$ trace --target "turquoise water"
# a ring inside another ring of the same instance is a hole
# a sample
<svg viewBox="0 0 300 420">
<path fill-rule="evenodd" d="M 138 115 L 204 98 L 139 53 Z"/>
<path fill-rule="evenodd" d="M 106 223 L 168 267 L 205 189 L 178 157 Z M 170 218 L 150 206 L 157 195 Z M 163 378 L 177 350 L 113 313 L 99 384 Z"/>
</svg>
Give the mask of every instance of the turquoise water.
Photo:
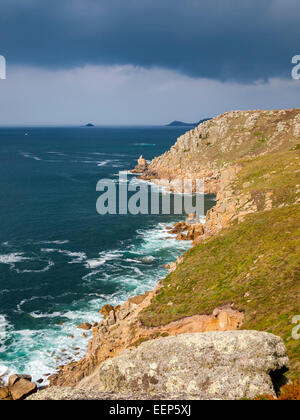
<svg viewBox="0 0 300 420">
<path fill-rule="evenodd" d="M 96 201 L 99 195 L 95 187 L 100 178 L 111 178 L 118 184 L 118 172 L 133 167 L 140 153 L 149 160 L 167 150 L 186 129 L 145 127 L 136 128 L 0 128 L 0 375 L 15 372 L 32 374 L 34 380 L 41 378 L 46 379 L 45 374 L 54 372 L 57 365 L 81 358 L 85 353 L 88 337 L 83 337 L 82 330 L 75 328 L 79 323 L 100 321 L 101 317 L 98 312 L 103 304 L 120 304 L 129 297 L 153 288 L 159 279 L 165 276 L 167 271 L 161 266 L 174 260 L 181 252 L 189 247 L 189 243 L 169 239 L 165 227 L 173 221 L 182 219 L 183 215 L 112 215 L 100 216 L 96 211 Z M 214 204 L 213 197 L 206 197 L 205 206 L 206 210 Z"/>
</svg>

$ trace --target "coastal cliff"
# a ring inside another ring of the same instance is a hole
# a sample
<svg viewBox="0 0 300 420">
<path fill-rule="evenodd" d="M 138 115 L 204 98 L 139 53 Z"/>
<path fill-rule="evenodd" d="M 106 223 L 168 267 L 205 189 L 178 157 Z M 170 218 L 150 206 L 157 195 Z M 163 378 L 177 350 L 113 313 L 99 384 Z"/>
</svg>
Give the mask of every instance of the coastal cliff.
<svg viewBox="0 0 300 420">
<path fill-rule="evenodd" d="M 182 179 L 205 179 L 205 192 L 214 194 L 223 189 L 220 180 L 221 175 L 228 166 L 238 165 L 241 159 L 250 159 L 265 153 L 271 153 L 289 148 L 298 143 L 300 135 L 300 109 L 291 109 L 289 110 L 252 111 L 230 111 L 208 121 L 202 123 L 178 138 L 177 142 L 164 154 L 155 158 L 142 174 L 142 178 L 163 185 L 165 180 Z"/>
<path fill-rule="evenodd" d="M 204 178 L 205 192 L 216 194 L 216 204 L 207 214 L 204 226 L 191 218 L 184 223 L 175 225 L 173 229 L 180 239 L 193 239 L 193 247 L 169 265 L 169 275 L 160 281 L 154 290 L 133 298 L 118 307 L 102 307 L 103 320 L 93 326 L 93 336 L 89 342 L 86 355 L 82 360 L 60 367 L 57 373 L 50 378 L 51 386 L 73 387 L 75 393 L 88 390 L 93 392 L 99 388 L 99 368 L 105 361 L 121 356 L 126 349 L 138 349 L 142 343 L 155 341 L 182 334 L 216 332 L 223 333 L 234 330 L 255 330 L 274 334 L 284 341 L 290 361 L 289 378 L 295 380 L 300 378 L 299 341 L 292 336 L 294 317 L 300 314 L 299 296 L 300 276 L 300 208 L 300 109 L 268 111 L 232 111 L 204 123 L 180 137 L 168 152 L 156 158 L 149 164 L 140 156 L 135 172 L 145 179 L 163 186 L 169 180 L 187 178 L 191 179 Z M 145 353 L 149 347 L 142 345 Z"/>
<path fill-rule="evenodd" d="M 119 354 L 124 349 L 139 346 L 142 342 L 166 336 L 193 332 L 222 331 L 246 328 L 272 332 L 284 338 L 291 361 L 291 378 L 299 378 L 299 343 L 291 338 L 293 316 L 300 312 L 299 303 L 299 217 L 300 187 L 299 177 L 300 109 L 272 111 L 239 111 L 229 112 L 202 124 L 180 137 L 170 150 L 147 165 L 141 156 L 135 172 L 142 172 L 142 178 L 162 185 L 164 179 L 204 177 L 207 192 L 217 194 L 216 206 L 209 211 L 202 233 L 193 239 L 195 247 L 171 265 L 170 274 L 151 292 L 132 299 L 119 308 L 110 308 L 103 321 L 93 329 L 93 337 L 89 343 L 86 357 L 79 362 L 62 367 L 59 373 L 51 378 L 51 385 L 94 387 L 93 371 L 104 361 Z"/>
</svg>

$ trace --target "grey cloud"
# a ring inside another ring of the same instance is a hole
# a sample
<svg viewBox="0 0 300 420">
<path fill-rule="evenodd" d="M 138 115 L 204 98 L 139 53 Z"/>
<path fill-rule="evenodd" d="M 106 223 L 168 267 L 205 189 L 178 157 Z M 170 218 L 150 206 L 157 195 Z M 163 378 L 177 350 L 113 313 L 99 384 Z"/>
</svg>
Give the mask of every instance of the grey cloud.
<svg viewBox="0 0 300 420">
<path fill-rule="evenodd" d="M 193 77 L 201 77 L 245 83 L 277 77 L 290 77 L 292 55 L 299 53 L 300 26 L 297 21 L 300 14 L 300 2 L 296 0 L 181 0 L 27 0 L 23 2 L 16 0 L 0 0 L 0 53 L 7 57 L 8 63 L 39 66 L 53 69 L 70 68 L 87 64 L 130 64 L 147 68 L 155 66 L 176 70 Z"/>
<path fill-rule="evenodd" d="M 201 118 L 210 117 L 232 109 L 290 108 L 299 106 L 300 81 L 277 79 L 272 79 L 268 83 L 254 84 L 225 83 L 214 80 L 192 78 L 174 71 L 157 68 L 147 69 L 130 66 L 88 66 L 81 68 L 66 70 L 49 70 L 30 67 L 26 68 L 17 66 L 10 69 L 8 80 L 0 81 L 0 93 L 1 125 L 33 125 L 37 124 L 54 125 L 78 125 L 90 122 L 101 125 L 165 124 L 173 120 L 196 121 Z"/>
</svg>

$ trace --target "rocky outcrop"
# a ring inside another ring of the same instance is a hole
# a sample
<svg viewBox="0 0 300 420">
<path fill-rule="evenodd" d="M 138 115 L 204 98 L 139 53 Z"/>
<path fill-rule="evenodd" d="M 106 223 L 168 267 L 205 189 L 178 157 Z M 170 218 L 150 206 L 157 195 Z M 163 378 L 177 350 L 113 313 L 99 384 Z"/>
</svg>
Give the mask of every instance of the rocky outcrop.
<svg viewBox="0 0 300 420">
<path fill-rule="evenodd" d="M 222 170 L 229 165 L 234 165 L 238 159 L 255 157 L 261 154 L 280 150 L 286 147 L 290 147 L 299 143 L 299 133 L 300 109 L 290 109 L 286 110 L 254 111 L 230 111 L 208 121 L 203 122 L 177 139 L 176 143 L 164 154 L 155 158 L 142 172 L 142 178 L 161 185 L 166 185 L 173 180 L 192 179 L 190 180 L 205 179 L 205 193 L 216 194 L 220 189 L 219 183 Z M 177 191 L 181 192 L 181 185 Z M 174 187 L 176 191 L 176 182 Z"/>
<path fill-rule="evenodd" d="M 118 393 L 142 393 L 175 394 L 184 393 L 188 398 L 203 399 L 232 399 L 253 398 L 261 394 L 276 395 L 272 379 L 288 370 L 289 363 L 284 344 L 281 338 L 267 333 L 252 331 L 231 331 L 229 332 L 212 332 L 200 334 L 185 334 L 174 337 L 161 338 L 144 343 L 137 349 L 124 351 L 118 356 L 103 363 L 97 371 L 98 381 L 97 390 L 102 391 L 112 391 Z"/>
<path fill-rule="evenodd" d="M 205 192 L 218 195 L 216 205 L 209 211 L 204 226 L 192 217 L 184 222 L 176 224 L 169 232 L 177 235 L 177 239 L 192 240 L 194 245 L 212 236 L 235 221 L 242 222 L 247 214 L 263 210 L 270 210 L 274 206 L 272 191 L 266 191 L 259 203 L 247 189 L 247 185 L 237 188 L 235 182 L 242 168 L 243 159 L 250 160 L 270 152 L 293 147 L 299 143 L 299 138 L 297 128 L 299 124 L 300 109 L 275 111 L 236 111 L 227 113 L 200 125 L 179 138 L 175 145 L 168 152 L 152 161 L 149 166 L 141 155 L 133 172 L 142 174 L 142 178 L 163 186 L 169 186 L 170 181 L 187 178 L 192 180 L 204 178 L 205 184 Z M 87 354 L 82 360 L 60 368 L 59 373 L 50 377 L 51 385 L 74 386 L 86 389 L 95 385 L 95 370 L 104 362 L 119 355 L 122 350 L 139 347 L 144 342 L 163 337 L 194 332 L 221 331 L 236 330 L 242 326 L 244 314 L 236 310 L 233 305 L 218 307 L 211 313 L 191 316 L 154 328 L 146 328 L 139 319 L 139 314 L 150 302 L 161 286 L 159 285 L 154 291 L 131 299 L 120 307 L 105 306 L 100 310 L 105 319 L 98 325 L 94 324 L 93 337 L 89 342 Z M 181 256 L 167 267 L 170 272 L 174 271 L 185 257 Z M 173 304 L 171 300 L 166 305 L 171 309 Z M 173 191 L 182 191 L 178 189 L 174 183 Z M 245 389 L 242 382 L 241 389 Z"/>
<path fill-rule="evenodd" d="M 77 326 L 78 329 L 82 329 L 87 331 L 91 329 L 92 327 L 92 325 L 86 322 Z"/>
<path fill-rule="evenodd" d="M 195 244 L 199 242 L 199 241 L 215 234 L 222 229 L 229 226 L 231 222 L 240 217 L 257 210 L 256 206 L 252 203 L 250 199 L 237 191 L 233 187 L 233 182 L 241 168 L 240 166 L 230 166 L 222 171 L 220 176 L 218 193 L 216 199 L 216 205 L 209 210 L 206 215 L 206 220 L 204 228 L 204 236 L 196 239 Z M 243 205 L 247 202 L 247 206 Z"/>
<path fill-rule="evenodd" d="M 138 160 L 137 166 L 130 172 L 135 173 L 142 173 L 147 170 L 148 166 L 148 164 L 146 160 L 144 159 L 142 155 L 141 155 Z"/>
<path fill-rule="evenodd" d="M 37 391 L 37 385 L 32 382 L 31 376 L 27 375 L 20 375 L 14 374 L 9 377 L 8 385 L 4 387 L 0 388 L 0 400 L 19 400 L 24 399 L 33 393 Z"/>
<path fill-rule="evenodd" d="M 101 392 L 96 390 L 84 389 L 80 389 L 69 387 L 52 387 L 40 391 L 33 395 L 27 398 L 27 400 L 72 400 L 99 400 L 103 401 L 108 400 L 152 400 L 156 401 L 161 400 L 165 401 L 168 400 L 182 400 L 186 399 L 186 393 L 176 394 L 157 393 L 149 395 L 148 393 L 133 393 L 125 392 L 127 393 L 105 392 Z M 128 413 L 132 415 L 131 411 Z"/>
<path fill-rule="evenodd" d="M 182 192 L 182 181 L 188 179 L 192 181 L 191 188 L 195 189 L 195 183 L 197 179 L 204 180 L 204 193 L 217 194 L 217 203 L 207 214 L 207 219 L 203 232 L 197 232 L 195 236 L 186 226 L 178 228 L 178 240 L 194 240 L 194 245 L 230 225 L 234 220 L 243 221 L 246 215 L 257 211 L 273 209 L 272 191 L 266 191 L 263 198 L 264 208 L 258 208 L 258 204 L 250 192 L 246 193 L 235 189 L 234 182 L 242 166 L 241 161 L 254 159 L 265 154 L 299 147 L 299 131 L 300 109 L 289 109 L 287 110 L 253 111 L 230 111 L 215 118 L 200 124 L 180 137 L 170 150 L 160 156 L 153 159 L 150 165 L 138 168 L 142 178 L 175 192 Z M 295 203 L 300 203 L 299 197 Z"/>
<path fill-rule="evenodd" d="M 158 292 L 160 284 L 152 291 L 130 299 L 123 305 L 115 308 L 111 310 L 100 324 L 93 328 L 93 336 L 88 345 L 86 356 L 78 362 L 73 362 L 60 368 L 58 374 L 53 375 L 49 378 L 52 386 L 76 386 L 82 388 L 93 388 L 94 384 L 94 376 L 92 375 L 97 367 L 106 360 L 116 356 L 124 349 L 137 347 L 144 342 L 161 337 L 182 334 L 190 332 L 223 331 L 234 330 L 240 328 L 243 323 L 244 313 L 235 309 L 233 304 L 214 309 L 213 314 L 191 316 L 159 327 L 150 328 L 144 327 L 139 318 L 139 314 L 151 301 L 154 295 Z M 168 303 L 172 307 L 172 301 Z"/>
<path fill-rule="evenodd" d="M 202 223 L 190 223 L 187 221 L 183 222 L 179 222 L 175 223 L 173 228 L 169 229 L 169 233 L 172 234 L 177 234 L 176 239 L 181 240 L 188 240 L 193 241 L 204 234 L 204 228 Z"/>
</svg>

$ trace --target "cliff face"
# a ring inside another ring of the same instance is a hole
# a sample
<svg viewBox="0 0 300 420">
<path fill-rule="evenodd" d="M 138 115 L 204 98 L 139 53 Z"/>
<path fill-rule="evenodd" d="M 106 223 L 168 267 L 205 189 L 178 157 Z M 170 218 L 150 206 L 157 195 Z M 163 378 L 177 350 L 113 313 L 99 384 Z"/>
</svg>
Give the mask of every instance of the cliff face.
<svg viewBox="0 0 300 420">
<path fill-rule="evenodd" d="M 163 185 L 163 179 L 167 180 L 188 178 L 193 179 L 205 178 L 205 192 L 210 193 L 216 193 L 220 188 L 219 180 L 223 169 L 230 165 L 234 165 L 239 159 L 253 157 L 266 153 L 283 150 L 300 142 L 300 109 L 293 109 L 289 110 L 255 111 L 231 111 L 203 123 L 181 136 L 169 151 L 153 160 L 141 177 L 148 179 Z"/>
<path fill-rule="evenodd" d="M 272 332 L 285 340 L 291 362 L 291 377 L 300 378 L 299 341 L 292 338 L 293 320 L 300 311 L 300 233 L 300 135 L 299 130 L 300 110 L 241 112 L 228 113 L 204 124 L 205 129 L 209 125 L 215 130 L 222 125 L 225 134 L 222 140 L 212 138 L 216 148 L 215 161 L 211 150 L 201 155 L 201 160 L 212 159 L 217 175 L 217 203 L 207 214 L 203 233 L 195 242 L 195 247 L 186 253 L 176 268 L 162 282 L 162 286 L 147 308 L 142 311 L 140 319 L 147 326 L 161 325 L 195 314 L 210 313 L 215 307 L 230 303 L 239 311 L 244 311 L 245 316 L 242 328 L 255 329 Z M 195 135 L 193 131 L 183 136 L 171 150 L 151 163 L 150 167 L 158 176 L 161 168 L 176 168 L 176 155 L 187 163 L 188 159 L 183 145 L 195 144 Z M 185 176 L 200 176 L 198 169 L 188 165 L 185 170 Z M 208 191 L 212 184 L 208 177 Z M 171 309 L 167 302 L 172 302 Z M 227 119 L 228 125 L 223 124 Z"/>
<path fill-rule="evenodd" d="M 117 355 L 126 348 L 135 348 L 143 342 L 161 337 L 193 332 L 222 331 L 246 328 L 272 332 L 285 340 L 292 367 L 292 377 L 299 377 L 299 342 L 291 339 L 292 317 L 300 313 L 299 301 L 300 268 L 299 264 L 300 246 L 299 228 L 300 222 L 299 204 L 300 200 L 300 109 L 271 111 L 236 111 L 227 113 L 204 123 L 180 137 L 172 148 L 163 155 L 154 159 L 149 166 L 139 164 L 139 172 L 142 166 L 142 177 L 163 185 L 165 181 L 177 178 L 205 178 L 206 192 L 217 194 L 217 204 L 208 213 L 203 232 L 195 241 L 196 246 L 172 265 L 172 271 L 152 292 L 125 303 L 121 308 L 111 309 L 101 324 L 93 329 L 93 337 L 89 343 L 86 358 L 61 368 L 59 373 L 51 378 L 51 384 L 86 388 L 93 387 L 94 382 L 93 375 L 89 377 L 102 362 Z"/>
<path fill-rule="evenodd" d="M 281 338 L 268 333 L 255 331 L 228 331 L 226 332 L 217 332 L 181 334 L 176 337 L 165 337 L 143 343 L 137 349 L 127 349 L 118 356 L 105 361 L 96 371 L 93 376 L 94 386 L 88 389 L 86 384 L 79 389 L 60 389 L 51 388 L 29 398 L 33 400 L 47 399 L 141 399 L 190 400 L 194 399 L 207 400 L 220 400 L 254 398 L 258 395 L 266 394 L 275 397 L 275 389 L 280 382 L 284 380 L 283 373 L 290 367 L 284 344 Z"/>
<path fill-rule="evenodd" d="M 150 303 L 152 299 L 158 292 L 160 284 L 153 291 L 133 298 L 120 307 L 113 308 L 106 314 L 104 320 L 97 326 L 93 328 L 93 336 L 89 343 L 86 355 L 81 361 L 72 363 L 61 368 L 59 373 L 50 377 L 51 385 L 66 386 L 75 386 L 86 389 L 94 389 L 96 380 L 93 375 L 89 377 L 102 362 L 116 356 L 124 349 L 138 347 L 141 343 L 158 338 L 192 332 L 223 331 L 234 330 L 241 326 L 243 322 L 244 314 L 234 309 L 229 305 L 215 309 L 211 315 L 196 315 L 175 321 L 162 326 L 146 327 L 140 322 L 140 314 Z"/>
</svg>

